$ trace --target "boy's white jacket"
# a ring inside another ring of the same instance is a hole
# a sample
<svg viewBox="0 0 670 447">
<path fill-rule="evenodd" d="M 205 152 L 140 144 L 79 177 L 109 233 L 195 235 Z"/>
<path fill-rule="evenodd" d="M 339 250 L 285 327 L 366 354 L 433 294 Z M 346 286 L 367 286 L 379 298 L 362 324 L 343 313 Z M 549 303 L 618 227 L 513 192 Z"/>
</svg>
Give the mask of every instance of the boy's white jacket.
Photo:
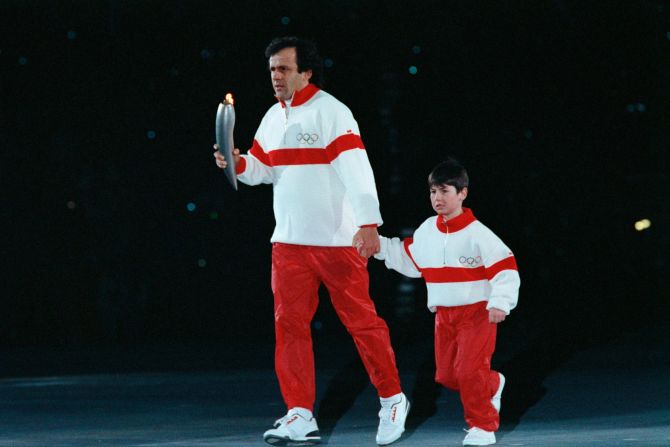
<svg viewBox="0 0 670 447">
<path fill-rule="evenodd" d="M 382 224 L 373 172 L 355 120 L 350 110 L 333 96 L 310 84 L 302 90 L 295 92 L 290 105 L 281 101 L 271 107 L 262 120 L 254 138 L 253 146 L 236 167 L 239 181 L 249 185 L 264 183 L 273 185 L 273 204 L 276 226 L 270 241 L 302 245 L 351 247 L 353 235 L 361 226 Z"/>
<path fill-rule="evenodd" d="M 422 277 L 426 280 L 428 307 L 434 313 L 437 306 L 451 307 L 471 304 L 487 300 L 487 309 L 496 308 L 508 314 L 517 304 L 520 279 L 513 253 L 492 231 L 476 219 L 470 209 L 463 207 L 464 213 L 444 223 L 442 216 L 434 216 L 426 220 L 415 232 L 412 238 L 404 239 L 381 237 L 381 251 L 374 257 L 385 261 L 386 266 L 410 277 Z"/>
</svg>

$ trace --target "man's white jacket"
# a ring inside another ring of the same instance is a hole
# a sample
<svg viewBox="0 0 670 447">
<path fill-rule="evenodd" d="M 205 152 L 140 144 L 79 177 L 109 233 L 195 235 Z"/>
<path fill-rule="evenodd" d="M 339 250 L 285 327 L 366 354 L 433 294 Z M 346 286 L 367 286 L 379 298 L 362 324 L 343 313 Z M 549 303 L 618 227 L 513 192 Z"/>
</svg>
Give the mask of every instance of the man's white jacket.
<svg viewBox="0 0 670 447">
<path fill-rule="evenodd" d="M 276 226 L 270 241 L 304 245 L 327 246 L 351 246 L 353 236 L 360 226 L 382 224 L 377 193 L 373 173 L 357 125 L 350 110 L 333 96 L 310 84 L 302 90 L 295 92 L 290 104 L 280 101 L 267 111 L 256 133 L 252 148 L 241 159 L 236 168 L 239 180 L 247 185 L 272 184 L 274 196 L 273 206 Z"/>
</svg>

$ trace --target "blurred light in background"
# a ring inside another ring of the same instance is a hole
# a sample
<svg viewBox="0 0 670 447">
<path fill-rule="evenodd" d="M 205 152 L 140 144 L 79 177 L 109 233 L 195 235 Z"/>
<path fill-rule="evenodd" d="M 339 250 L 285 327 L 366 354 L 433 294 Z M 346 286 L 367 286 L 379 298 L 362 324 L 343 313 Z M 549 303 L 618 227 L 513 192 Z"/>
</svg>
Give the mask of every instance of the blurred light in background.
<svg viewBox="0 0 670 447">
<path fill-rule="evenodd" d="M 186 207 L 189 212 L 194 212 L 196 209 L 196 204 L 192 202 L 189 202 Z"/>
<path fill-rule="evenodd" d="M 418 45 L 414 45 L 412 48 L 412 52 L 417 55 L 421 53 L 421 47 Z"/>
<path fill-rule="evenodd" d="M 290 22 L 290 18 L 287 16 L 283 16 L 281 19 L 281 23 L 284 25 L 288 25 Z"/>
<path fill-rule="evenodd" d="M 152 130 L 151 130 L 147 132 L 147 138 L 150 140 L 154 140 L 156 137 L 156 132 Z"/>
<path fill-rule="evenodd" d="M 410 66 L 408 72 L 413 75 L 417 74 L 418 70 L 419 69 L 415 66 Z"/>
<path fill-rule="evenodd" d="M 20 58 L 19 56 L 18 63 L 21 65 L 26 65 L 28 61 L 28 59 L 26 57 L 22 56 Z"/>
<path fill-rule="evenodd" d="M 209 59 L 211 56 L 212 55 L 210 50 L 208 49 L 202 49 L 200 53 L 201 58 L 205 60 Z"/>
<path fill-rule="evenodd" d="M 210 212 L 209 216 L 211 220 L 216 220 L 220 217 L 219 216 L 218 212 L 214 211 L 212 212 Z"/>
<path fill-rule="evenodd" d="M 198 266 L 202 268 L 206 267 L 207 263 L 205 259 L 201 258 L 197 261 Z"/>
<path fill-rule="evenodd" d="M 332 68 L 333 64 L 334 64 L 333 60 L 329 58 L 325 58 L 324 61 L 324 66 L 327 68 Z"/>
<path fill-rule="evenodd" d="M 638 112 L 642 113 L 646 111 L 646 105 L 643 103 L 631 103 L 626 106 L 626 109 L 629 113 L 633 113 Z"/>
<path fill-rule="evenodd" d="M 67 208 L 71 210 L 73 210 L 77 207 L 76 202 L 72 201 L 68 201 L 66 204 Z"/>
<path fill-rule="evenodd" d="M 651 221 L 648 219 L 642 219 L 636 222 L 635 222 L 634 226 L 637 231 L 642 231 L 648 229 L 651 225 Z"/>
<path fill-rule="evenodd" d="M 76 31 L 71 30 L 67 32 L 67 38 L 70 40 L 74 40 L 77 36 L 77 35 Z"/>
</svg>

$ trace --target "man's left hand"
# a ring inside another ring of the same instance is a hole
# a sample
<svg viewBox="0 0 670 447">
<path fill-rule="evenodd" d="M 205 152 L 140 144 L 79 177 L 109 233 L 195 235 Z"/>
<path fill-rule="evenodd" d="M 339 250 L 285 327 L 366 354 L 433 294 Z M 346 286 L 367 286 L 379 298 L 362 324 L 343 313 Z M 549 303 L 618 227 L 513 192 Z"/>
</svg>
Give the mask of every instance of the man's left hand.
<svg viewBox="0 0 670 447">
<path fill-rule="evenodd" d="M 380 251 L 380 241 L 377 229 L 376 227 L 363 227 L 357 231 L 353 238 L 352 244 L 357 250 L 360 256 L 367 258 Z"/>
<path fill-rule="evenodd" d="M 499 309 L 495 308 L 491 308 L 490 310 L 489 308 L 489 321 L 492 323 L 499 323 L 505 320 L 506 314 L 505 312 Z"/>
</svg>

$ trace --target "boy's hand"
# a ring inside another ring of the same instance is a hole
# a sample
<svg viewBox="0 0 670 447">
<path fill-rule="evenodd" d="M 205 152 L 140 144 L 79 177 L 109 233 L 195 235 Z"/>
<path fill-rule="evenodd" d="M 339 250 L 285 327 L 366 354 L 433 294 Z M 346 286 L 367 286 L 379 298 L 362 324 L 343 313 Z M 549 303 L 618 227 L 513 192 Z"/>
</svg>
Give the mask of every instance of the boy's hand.
<svg viewBox="0 0 670 447">
<path fill-rule="evenodd" d="M 490 309 L 489 310 L 489 321 L 492 323 L 499 323 L 505 320 L 506 316 L 505 312 L 496 308 L 492 308 Z"/>
<path fill-rule="evenodd" d="M 380 251 L 380 240 L 376 227 L 364 227 L 359 229 L 353 237 L 352 246 L 356 248 L 360 256 L 367 258 Z"/>
</svg>

